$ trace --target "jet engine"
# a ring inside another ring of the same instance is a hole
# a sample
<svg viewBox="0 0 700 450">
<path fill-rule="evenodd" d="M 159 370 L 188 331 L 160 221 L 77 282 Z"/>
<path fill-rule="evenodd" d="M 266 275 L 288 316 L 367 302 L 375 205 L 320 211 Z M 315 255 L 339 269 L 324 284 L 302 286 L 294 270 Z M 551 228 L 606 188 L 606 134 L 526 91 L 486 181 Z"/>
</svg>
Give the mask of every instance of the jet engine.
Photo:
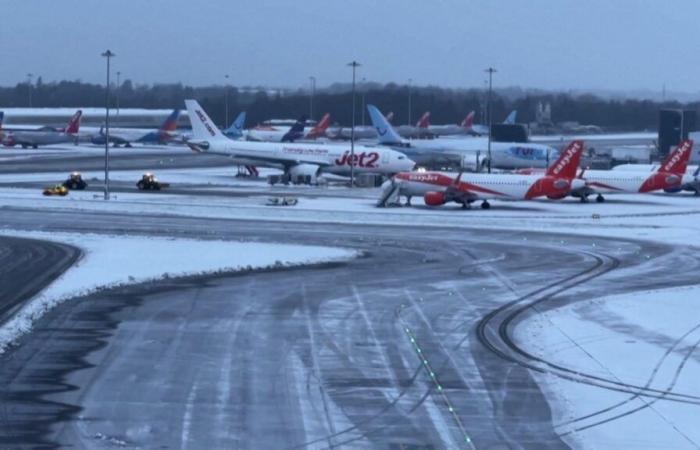
<svg viewBox="0 0 700 450">
<path fill-rule="evenodd" d="M 297 165 L 290 167 L 288 171 L 292 183 L 297 184 L 316 184 L 317 180 L 320 170 L 320 166 L 313 164 L 297 164 Z"/>
<path fill-rule="evenodd" d="M 446 203 L 445 196 L 443 192 L 429 191 L 424 194 L 424 201 L 426 205 L 431 206 L 440 206 Z"/>
</svg>

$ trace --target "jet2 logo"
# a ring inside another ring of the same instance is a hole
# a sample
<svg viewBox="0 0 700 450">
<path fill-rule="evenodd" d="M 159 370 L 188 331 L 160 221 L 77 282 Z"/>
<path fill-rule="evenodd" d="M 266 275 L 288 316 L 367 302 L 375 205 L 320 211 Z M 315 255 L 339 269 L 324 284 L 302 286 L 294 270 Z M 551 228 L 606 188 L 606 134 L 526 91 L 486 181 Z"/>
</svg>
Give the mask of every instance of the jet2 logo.
<svg viewBox="0 0 700 450">
<path fill-rule="evenodd" d="M 345 151 L 341 157 L 335 160 L 335 164 L 341 166 L 345 165 L 366 168 L 375 168 L 377 167 L 376 163 L 379 158 L 379 154 L 376 152 L 368 152 L 370 153 L 363 152 L 358 154 L 350 155 L 350 151 Z"/>
<path fill-rule="evenodd" d="M 196 110 L 196 113 L 199 118 L 202 122 L 212 137 L 216 135 L 215 131 L 214 131 L 204 115 L 200 110 Z"/>
</svg>

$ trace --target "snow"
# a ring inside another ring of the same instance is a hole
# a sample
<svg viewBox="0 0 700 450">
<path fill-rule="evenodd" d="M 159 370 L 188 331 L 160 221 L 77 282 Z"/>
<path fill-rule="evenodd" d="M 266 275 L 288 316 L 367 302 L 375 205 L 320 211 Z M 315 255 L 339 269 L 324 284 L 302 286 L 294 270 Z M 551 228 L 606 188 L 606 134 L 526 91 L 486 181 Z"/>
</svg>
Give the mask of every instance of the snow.
<svg viewBox="0 0 700 450">
<path fill-rule="evenodd" d="M 516 338 L 537 356 L 568 368 L 632 384 L 700 397 L 697 380 L 700 375 L 700 354 L 697 347 L 700 343 L 700 320 L 697 313 L 700 302 L 700 287 L 694 286 L 614 296 L 581 302 L 531 317 L 516 329 Z M 573 419 L 596 412 L 629 399 L 631 394 L 619 393 L 532 372 L 542 384 L 549 386 L 554 392 L 554 420 L 559 433 L 572 432 L 566 436 L 573 448 L 617 448 L 684 449 L 697 448 L 700 443 L 700 430 L 697 426 L 696 405 L 663 400 L 657 401 L 650 397 L 638 398 L 600 415 L 568 424 Z M 643 408 L 631 414 L 615 417 L 636 408 Z M 600 425 L 595 424 L 609 418 L 616 419 Z"/>
<path fill-rule="evenodd" d="M 262 243 L 127 236 L 111 236 L 92 234 L 53 233 L 1 230 L 0 235 L 24 237 L 68 243 L 82 249 L 84 255 L 75 265 L 23 306 L 17 314 L 0 328 L 0 354 L 12 342 L 31 329 L 33 323 L 54 306 L 69 298 L 94 292 L 103 288 L 166 278 L 266 268 L 287 267 L 317 263 L 346 260 L 357 256 L 357 252 L 348 249 L 314 246 Z"/>
</svg>

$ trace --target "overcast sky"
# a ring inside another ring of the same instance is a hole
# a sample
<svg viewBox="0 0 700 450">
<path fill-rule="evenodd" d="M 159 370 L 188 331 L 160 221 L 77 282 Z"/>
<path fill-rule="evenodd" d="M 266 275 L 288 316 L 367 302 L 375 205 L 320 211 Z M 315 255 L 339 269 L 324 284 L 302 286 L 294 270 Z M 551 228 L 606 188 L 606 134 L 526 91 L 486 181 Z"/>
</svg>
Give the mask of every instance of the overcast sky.
<svg viewBox="0 0 700 450">
<path fill-rule="evenodd" d="M 415 83 L 459 87 L 483 86 L 483 69 L 491 65 L 498 69 L 494 85 L 566 89 L 660 90 L 665 83 L 669 90 L 696 92 L 700 84 L 700 1 L 696 0 L 526 0 L 166 0 L 0 0 L 1 21 L 0 30 L 0 85 L 11 85 L 26 78 L 27 72 L 42 75 L 45 80 L 74 79 L 100 83 L 104 76 L 104 62 L 98 55 L 108 47 L 117 54 L 114 69 L 136 82 L 179 82 L 194 85 L 222 83 L 227 72 L 235 85 L 307 86 L 309 75 L 315 75 L 320 86 L 350 79 L 350 69 L 344 65 L 355 58 L 363 64 L 357 78 L 383 82 L 413 79 Z"/>
</svg>

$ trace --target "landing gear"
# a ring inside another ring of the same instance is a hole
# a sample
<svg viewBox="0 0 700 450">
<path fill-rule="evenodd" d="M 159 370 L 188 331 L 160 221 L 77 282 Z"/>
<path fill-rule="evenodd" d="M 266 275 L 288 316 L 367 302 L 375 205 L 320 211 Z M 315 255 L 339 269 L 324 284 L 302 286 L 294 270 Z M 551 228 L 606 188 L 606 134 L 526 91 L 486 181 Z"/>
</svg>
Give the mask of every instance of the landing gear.
<svg viewBox="0 0 700 450">
<path fill-rule="evenodd" d="M 407 196 L 407 198 L 405 206 L 409 206 L 408 207 L 412 206 L 411 204 L 411 200 L 412 196 Z"/>
<path fill-rule="evenodd" d="M 601 194 L 597 194 L 599 195 L 596 198 L 596 202 L 601 203 L 605 201 L 605 199 Z"/>
<path fill-rule="evenodd" d="M 462 205 L 462 209 L 467 210 L 467 209 L 471 209 L 471 205 L 467 202 L 463 202 Z"/>
<path fill-rule="evenodd" d="M 580 202 L 583 203 L 588 203 L 588 196 L 586 195 L 582 195 L 580 198 Z"/>
<path fill-rule="evenodd" d="M 484 200 L 481 205 L 481 208 L 484 209 L 490 209 L 490 203 L 488 201 Z"/>
</svg>

